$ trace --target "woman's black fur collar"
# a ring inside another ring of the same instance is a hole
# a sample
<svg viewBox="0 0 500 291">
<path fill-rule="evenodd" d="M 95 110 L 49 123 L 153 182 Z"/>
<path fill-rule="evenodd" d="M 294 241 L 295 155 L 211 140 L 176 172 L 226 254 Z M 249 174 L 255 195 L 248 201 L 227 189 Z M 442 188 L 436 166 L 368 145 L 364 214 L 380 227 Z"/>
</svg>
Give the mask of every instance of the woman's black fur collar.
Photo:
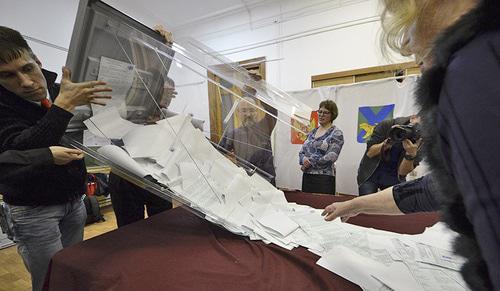
<svg viewBox="0 0 500 291">
<path fill-rule="evenodd" d="M 465 215 L 465 209 L 462 196 L 455 181 L 449 172 L 442 156 L 437 129 L 436 115 L 441 89 L 448 65 L 453 55 L 474 38 L 484 32 L 495 29 L 500 29 L 500 18 L 497 14 L 500 10 L 500 0 L 484 0 L 479 2 L 478 6 L 465 15 L 453 25 L 444 31 L 438 39 L 433 50 L 433 66 L 422 75 L 416 93 L 417 102 L 421 108 L 422 121 L 425 135 L 424 147 L 425 155 L 435 178 L 439 184 L 440 199 L 443 205 L 442 218 L 452 229 L 458 232 L 460 236 L 455 242 L 455 251 L 467 260 L 462 268 L 461 272 L 465 280 L 473 290 L 489 290 L 493 289 L 487 268 L 478 245 L 474 232 L 473 226 Z"/>
<path fill-rule="evenodd" d="M 446 69 L 453 54 L 478 35 L 487 31 L 500 28 L 500 0 L 481 0 L 476 7 L 461 18 L 453 25 L 444 31 L 438 38 L 432 52 L 433 60 L 433 66 L 423 74 L 420 83 L 417 93 L 419 103 L 422 107 L 422 109 L 426 109 L 438 103 L 441 87 Z"/>
</svg>

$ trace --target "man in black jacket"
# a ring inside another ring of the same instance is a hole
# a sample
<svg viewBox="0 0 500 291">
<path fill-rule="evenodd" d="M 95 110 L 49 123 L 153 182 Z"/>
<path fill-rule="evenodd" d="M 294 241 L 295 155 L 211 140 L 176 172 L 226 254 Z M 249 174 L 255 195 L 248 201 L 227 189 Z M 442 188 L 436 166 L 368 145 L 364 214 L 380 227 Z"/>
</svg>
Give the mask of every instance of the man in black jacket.
<svg viewBox="0 0 500 291">
<path fill-rule="evenodd" d="M 405 180 L 406 175 L 414 169 L 418 165 L 421 158 L 417 155 L 420 144 L 420 141 L 413 141 L 409 139 L 405 139 L 400 142 L 392 141 L 389 136 L 392 128 L 401 125 L 415 124 L 419 122 L 419 117 L 414 115 L 409 117 L 402 117 L 394 119 L 382 121 L 376 126 L 372 135 L 367 142 L 367 148 L 359 165 L 357 180 L 359 188 L 359 196 L 374 193 L 399 183 Z"/>
<path fill-rule="evenodd" d="M 70 112 L 77 106 L 91 103 L 102 104 L 101 99 L 111 97 L 98 95 L 111 89 L 102 87 L 105 83 L 97 81 L 78 83 L 71 82 L 70 70 L 64 68 L 60 87 L 55 82 L 56 74 L 42 69 L 40 62 L 19 32 L 6 27 L 0 27 L 0 152 L 11 150 L 27 150 L 55 146 L 60 144 L 70 119 L 74 115 Z M 14 239 L 17 243 L 19 251 L 27 268 L 31 272 L 33 290 L 41 290 L 50 259 L 59 249 L 83 240 L 83 228 L 86 214 L 81 198 L 85 191 L 86 169 L 82 160 L 74 160 L 64 165 L 48 164 L 37 167 L 29 174 L 29 182 L 23 183 L 8 181 L 0 183 L 0 188 L 13 229 Z"/>
</svg>

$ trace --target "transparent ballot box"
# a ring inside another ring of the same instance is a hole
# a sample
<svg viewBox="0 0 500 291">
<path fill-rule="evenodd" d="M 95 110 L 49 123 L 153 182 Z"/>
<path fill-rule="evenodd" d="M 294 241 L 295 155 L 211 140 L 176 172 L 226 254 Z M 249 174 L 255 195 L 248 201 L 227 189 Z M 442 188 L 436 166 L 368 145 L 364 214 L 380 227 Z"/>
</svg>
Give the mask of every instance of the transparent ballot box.
<svg viewBox="0 0 500 291">
<path fill-rule="evenodd" d="M 178 201 L 197 214 L 236 233 L 251 235 L 256 233 L 251 221 L 258 215 L 258 206 L 269 204 L 284 205 L 286 201 L 282 192 L 273 187 L 274 175 L 272 130 L 277 122 L 288 124 L 308 124 L 312 109 L 268 84 L 257 74 L 249 72 L 193 40 L 189 40 L 182 44 L 166 42 L 160 34 L 100 1 L 81 1 L 68 54 L 67 66 L 71 69 L 74 82 L 95 80 L 105 81 L 113 91 L 105 106 L 95 105 L 78 107 L 68 129 L 71 145 L 81 149 L 100 163 L 110 166 L 112 172 L 165 199 Z M 288 118 L 278 118 L 278 111 L 282 113 Z"/>
</svg>

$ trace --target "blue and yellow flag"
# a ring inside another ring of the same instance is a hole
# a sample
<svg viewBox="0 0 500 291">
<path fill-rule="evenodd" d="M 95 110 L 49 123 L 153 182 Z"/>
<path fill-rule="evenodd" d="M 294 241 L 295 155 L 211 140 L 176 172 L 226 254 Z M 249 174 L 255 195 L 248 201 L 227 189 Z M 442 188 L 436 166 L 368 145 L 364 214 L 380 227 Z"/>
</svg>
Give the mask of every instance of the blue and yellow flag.
<svg viewBox="0 0 500 291">
<path fill-rule="evenodd" d="M 358 124 L 357 139 L 358 143 L 365 143 L 371 136 L 376 125 L 382 121 L 392 119 L 394 111 L 395 104 L 391 104 L 383 106 L 369 106 L 359 107 L 358 118 Z"/>
</svg>

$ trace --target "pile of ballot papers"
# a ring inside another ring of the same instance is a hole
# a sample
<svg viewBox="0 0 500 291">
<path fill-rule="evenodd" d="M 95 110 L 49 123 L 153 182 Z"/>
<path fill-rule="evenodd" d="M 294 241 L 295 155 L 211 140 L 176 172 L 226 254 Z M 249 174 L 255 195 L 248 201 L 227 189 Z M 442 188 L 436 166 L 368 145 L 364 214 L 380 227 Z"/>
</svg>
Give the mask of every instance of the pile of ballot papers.
<svg viewBox="0 0 500 291">
<path fill-rule="evenodd" d="M 180 115 L 161 120 L 151 125 L 132 124 L 120 118 L 116 109 L 103 110 L 86 122 L 92 134 L 110 136 L 123 141 L 123 147 L 110 144 L 101 147 L 98 152 L 114 163 L 141 177 L 150 176 L 167 187 L 173 199 L 177 198 L 200 213 L 208 220 L 224 227 L 231 232 L 268 243 L 272 243 L 287 249 L 302 246 L 321 257 L 317 264 L 359 285 L 365 290 L 465 290 L 466 286 L 459 273 L 463 260 L 452 253 L 451 244 L 455 234 L 439 223 L 419 235 L 405 235 L 362 227 L 336 221 L 326 222 L 321 215 L 322 210 L 287 202 L 283 193 L 257 174 L 249 176 L 246 171 L 236 165 L 217 150 L 201 131 L 192 126 L 190 116 Z"/>
</svg>

